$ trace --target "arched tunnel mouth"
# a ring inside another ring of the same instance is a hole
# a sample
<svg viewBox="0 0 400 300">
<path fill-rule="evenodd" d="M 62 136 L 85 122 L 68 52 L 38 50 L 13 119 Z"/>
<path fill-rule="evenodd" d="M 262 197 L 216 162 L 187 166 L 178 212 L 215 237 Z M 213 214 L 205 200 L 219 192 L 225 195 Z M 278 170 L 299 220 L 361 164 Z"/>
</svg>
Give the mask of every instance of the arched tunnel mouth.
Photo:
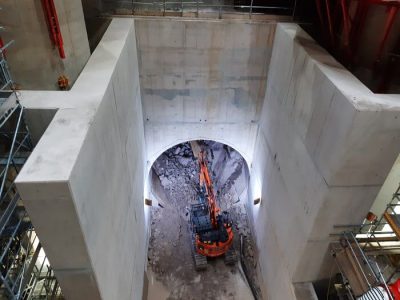
<svg viewBox="0 0 400 300">
<path fill-rule="evenodd" d="M 156 299 L 252 299 L 254 294 L 259 291 L 256 249 L 250 222 L 247 212 L 251 204 L 248 200 L 249 169 L 245 160 L 238 151 L 227 145 L 209 140 L 199 140 L 181 143 L 170 148 L 161 154 L 152 165 L 149 176 L 149 196 L 151 200 L 150 219 L 150 235 L 148 253 L 149 300 Z M 198 151 L 205 153 L 217 203 L 222 211 L 227 211 L 232 221 L 232 230 L 234 235 L 232 247 L 241 258 L 236 264 L 226 265 L 221 257 L 207 258 L 207 269 L 202 271 L 196 271 L 193 256 L 193 250 L 192 233 L 190 227 L 190 214 L 191 204 L 197 203 L 201 191 L 199 179 L 199 161 L 197 155 Z"/>
</svg>

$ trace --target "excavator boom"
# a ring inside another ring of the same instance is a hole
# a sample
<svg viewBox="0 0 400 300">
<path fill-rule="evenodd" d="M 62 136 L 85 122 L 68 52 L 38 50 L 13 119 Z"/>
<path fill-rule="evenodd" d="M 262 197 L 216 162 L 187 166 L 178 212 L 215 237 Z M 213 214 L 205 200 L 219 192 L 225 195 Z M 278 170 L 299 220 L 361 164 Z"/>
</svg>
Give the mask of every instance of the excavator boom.
<svg viewBox="0 0 400 300">
<path fill-rule="evenodd" d="M 215 196 L 213 188 L 212 181 L 209 174 L 207 165 L 206 154 L 203 150 L 199 155 L 200 175 L 199 173 L 200 179 L 200 185 L 206 186 L 205 187 L 207 194 L 208 198 L 207 196 L 209 206 L 211 222 L 212 222 L 214 229 L 217 225 L 217 217 L 220 211 L 219 207 L 217 205 Z"/>
</svg>

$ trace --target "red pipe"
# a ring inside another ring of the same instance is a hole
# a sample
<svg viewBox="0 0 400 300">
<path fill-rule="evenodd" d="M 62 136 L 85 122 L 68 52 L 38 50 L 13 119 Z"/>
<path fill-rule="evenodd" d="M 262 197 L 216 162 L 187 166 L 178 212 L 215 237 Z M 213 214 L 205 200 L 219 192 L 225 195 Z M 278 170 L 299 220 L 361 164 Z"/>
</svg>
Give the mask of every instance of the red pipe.
<svg viewBox="0 0 400 300">
<path fill-rule="evenodd" d="M 326 30 L 325 22 L 324 21 L 324 17 L 322 9 L 322 0 L 315 0 L 317 11 L 320 21 L 321 25 L 321 29 L 322 28 L 324 32 L 323 37 L 326 43 L 331 45 L 333 48 L 332 37 L 330 36 L 331 37 L 329 41 L 327 40 L 327 36 L 331 34 L 329 32 L 325 32 Z M 325 34 L 326 33 L 328 34 Z"/>
<path fill-rule="evenodd" d="M 325 0 L 326 9 L 327 13 L 328 26 L 329 30 L 331 44 L 333 47 L 334 43 L 334 37 L 332 21 L 331 12 L 330 7 L 329 0 Z"/>
<path fill-rule="evenodd" d="M 356 13 L 355 13 L 353 25 L 351 29 L 350 35 L 350 39 L 352 51 L 353 56 L 352 56 L 351 60 L 353 61 L 355 55 L 357 54 L 359 45 L 359 41 L 361 34 L 362 30 L 364 27 L 369 9 L 370 2 L 368 1 L 359 1 L 357 5 Z"/>
<path fill-rule="evenodd" d="M 4 43 L 4 42 L 0 36 L 0 49 L 3 48 L 5 44 Z M 5 49 L 3 52 L 3 55 L 5 55 Z"/>
<path fill-rule="evenodd" d="M 400 1 L 398 0 L 391 0 L 393 1 L 387 0 L 366 0 L 371 4 L 385 5 L 390 6 L 400 6 Z M 366 1 L 364 0 L 357 0 L 360 1 Z"/>
<path fill-rule="evenodd" d="M 384 48 L 394 23 L 396 16 L 399 11 L 400 7 L 396 6 L 391 6 L 389 9 L 388 15 L 386 21 L 384 29 L 384 33 L 382 38 L 380 44 L 376 57 L 376 62 L 379 62 L 383 54 Z"/>
<path fill-rule="evenodd" d="M 316 4 L 317 11 L 321 24 L 322 28 L 324 28 L 324 20 L 322 12 L 321 0 L 315 0 Z"/>
<path fill-rule="evenodd" d="M 339 12 L 341 11 L 340 6 L 340 5 L 339 1 L 335 1 L 335 3 L 333 15 L 333 19 L 334 25 L 336 24 L 336 20 L 340 19 L 339 18 Z"/>
<path fill-rule="evenodd" d="M 343 17 L 343 29 L 344 41 L 344 45 L 347 49 L 349 47 L 350 41 L 350 20 L 348 12 L 346 0 L 341 0 L 341 5 Z"/>
<path fill-rule="evenodd" d="M 387 62 L 386 63 L 386 68 L 384 69 L 382 78 L 377 90 L 378 93 L 382 93 L 387 92 L 392 82 L 393 78 L 395 75 L 398 66 L 400 66 L 399 62 L 400 60 L 396 60 L 394 56 L 391 56 Z M 400 35 L 393 50 L 393 54 L 399 53 L 400 55 Z"/>
<path fill-rule="evenodd" d="M 54 0 L 42 0 L 42 4 L 45 14 L 48 27 L 50 33 L 50 37 L 52 41 L 53 45 L 57 46 L 59 53 L 59 54 L 62 59 L 66 58 L 65 52 L 64 50 L 62 34 L 61 32 L 59 23 L 56 9 L 54 4 Z"/>
</svg>

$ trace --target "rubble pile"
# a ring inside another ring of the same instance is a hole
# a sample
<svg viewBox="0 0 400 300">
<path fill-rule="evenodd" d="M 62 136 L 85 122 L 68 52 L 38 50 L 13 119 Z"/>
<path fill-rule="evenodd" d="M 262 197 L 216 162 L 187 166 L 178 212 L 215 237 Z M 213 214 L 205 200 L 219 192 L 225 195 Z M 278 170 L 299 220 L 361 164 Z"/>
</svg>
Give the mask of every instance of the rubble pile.
<svg viewBox="0 0 400 300">
<path fill-rule="evenodd" d="M 227 266 L 223 263 L 223 259 L 210 260 L 208 268 L 205 272 L 196 272 L 193 265 L 190 236 L 188 228 L 189 210 L 190 204 L 196 203 L 199 186 L 198 169 L 198 161 L 194 156 L 189 143 L 184 143 L 176 146 L 163 153 L 154 163 L 152 169 L 152 191 L 159 199 L 160 206 L 151 207 L 151 235 L 148 253 L 148 265 L 152 272 L 157 278 L 170 292 L 169 299 L 238 299 L 231 290 L 233 286 L 229 285 L 240 272 L 238 264 L 233 266 Z M 238 152 L 220 143 L 206 141 L 201 143 L 201 147 L 207 151 L 218 203 L 222 210 L 227 210 L 231 215 L 234 225 L 234 247 L 238 252 L 240 247 L 240 235 L 244 235 L 244 261 L 252 284 L 257 285 L 257 279 L 255 268 L 257 260 L 253 241 L 247 217 L 245 203 L 239 199 L 239 195 L 247 188 L 248 174 L 245 161 Z"/>
</svg>

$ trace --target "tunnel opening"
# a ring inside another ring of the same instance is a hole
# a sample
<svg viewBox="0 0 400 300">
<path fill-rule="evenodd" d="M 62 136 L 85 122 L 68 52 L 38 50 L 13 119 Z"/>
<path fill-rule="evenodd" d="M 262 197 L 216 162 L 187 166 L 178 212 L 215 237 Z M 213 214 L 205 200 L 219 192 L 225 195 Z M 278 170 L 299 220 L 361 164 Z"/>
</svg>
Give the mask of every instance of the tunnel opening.
<svg viewBox="0 0 400 300">
<path fill-rule="evenodd" d="M 249 171 L 246 161 L 239 152 L 225 144 L 209 140 L 202 140 L 181 143 L 170 148 L 161 154 L 152 165 L 149 175 L 149 199 L 145 200 L 151 205 L 149 216 L 149 236 L 147 273 L 149 281 L 148 294 L 148 299 L 198 299 L 200 296 L 205 299 L 251 299 L 260 294 L 257 265 L 257 254 L 251 226 L 247 214 L 249 204 L 248 199 Z M 193 243 L 191 238 L 190 219 L 190 205 L 196 203 L 201 190 L 199 177 L 199 161 L 193 149 L 193 143 L 206 153 L 210 175 L 212 180 L 217 203 L 221 210 L 228 212 L 232 222 L 232 230 L 234 235 L 232 247 L 237 253 L 240 258 L 237 263 L 231 265 L 225 264 L 221 257 L 207 258 L 207 269 L 200 271 L 196 271 L 193 255 Z"/>
</svg>

